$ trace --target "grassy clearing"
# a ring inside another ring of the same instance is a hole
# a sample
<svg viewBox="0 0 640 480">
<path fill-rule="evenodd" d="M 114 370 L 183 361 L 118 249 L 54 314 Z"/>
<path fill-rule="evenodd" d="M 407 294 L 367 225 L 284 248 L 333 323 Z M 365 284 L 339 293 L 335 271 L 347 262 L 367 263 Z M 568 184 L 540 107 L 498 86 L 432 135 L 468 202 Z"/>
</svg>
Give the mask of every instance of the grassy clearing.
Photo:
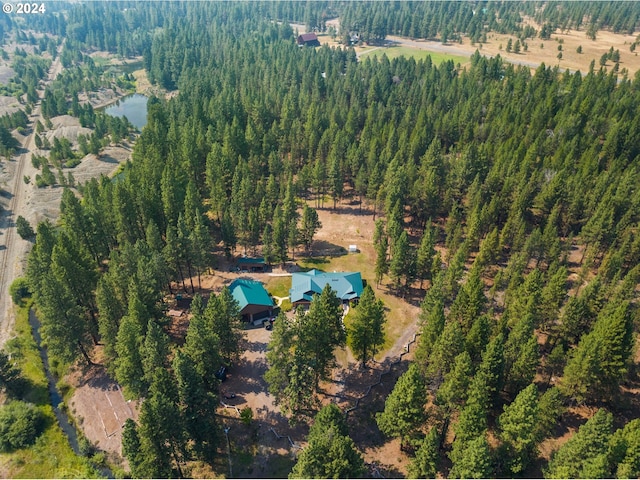
<svg viewBox="0 0 640 480">
<path fill-rule="evenodd" d="M 336 271 L 360 271 L 363 279 L 371 282 L 374 277 L 374 266 L 364 253 L 351 254 L 334 257 L 322 257 L 300 258 L 297 263 L 302 269 L 317 269 L 329 272 Z"/>
<path fill-rule="evenodd" d="M 24 377 L 30 382 L 30 388 L 24 399 L 36 405 L 44 414 L 46 427 L 43 433 L 32 447 L 1 455 L 0 468 L 7 474 L 7 478 L 90 478 L 98 476 L 86 459 L 75 455 L 58 424 L 49 401 L 46 376 L 36 344 L 32 337 L 28 317 L 31 304 L 30 301 L 26 306 L 20 307 L 17 314 L 15 328 L 17 337 L 8 343 L 7 348 L 16 359 Z"/>
<path fill-rule="evenodd" d="M 98 67 L 103 67 L 110 64 L 112 58 L 99 55 L 95 55 L 97 56 L 92 57 L 94 64 Z"/>
<path fill-rule="evenodd" d="M 6 350 L 12 354 L 12 358 L 16 359 L 23 376 L 28 380 L 30 387 L 26 395 L 24 400 L 32 403 L 36 405 L 44 405 L 48 404 L 49 398 L 47 381 L 38 349 L 31 333 L 28 317 L 32 302 L 28 301 L 25 305 L 18 308 L 15 325 L 16 338 L 12 339 L 7 343 Z"/>
<path fill-rule="evenodd" d="M 445 61 L 453 60 L 454 64 L 463 64 L 469 62 L 469 58 L 464 56 L 460 56 L 414 48 L 407 46 L 392 46 L 365 52 L 360 56 L 381 56 L 384 54 L 391 60 L 400 56 L 409 57 L 413 57 L 416 61 L 423 60 L 430 56 L 433 63 L 439 65 Z"/>
<path fill-rule="evenodd" d="M 265 287 L 270 294 L 274 296 L 281 297 L 289 297 L 289 290 L 291 287 L 291 277 L 287 276 L 285 277 L 270 277 L 266 283 Z"/>
</svg>

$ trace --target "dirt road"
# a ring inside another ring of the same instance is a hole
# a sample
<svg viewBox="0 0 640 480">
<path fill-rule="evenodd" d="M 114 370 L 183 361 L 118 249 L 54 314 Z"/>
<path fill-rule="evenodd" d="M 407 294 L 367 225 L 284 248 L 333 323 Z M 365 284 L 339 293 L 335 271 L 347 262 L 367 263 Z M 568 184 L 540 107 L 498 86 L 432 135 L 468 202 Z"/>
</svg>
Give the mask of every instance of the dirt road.
<svg viewBox="0 0 640 480">
<path fill-rule="evenodd" d="M 35 187 L 33 183 L 26 184 L 23 180 L 24 175 L 35 179 L 36 170 L 31 164 L 31 153 L 36 150 L 35 141 L 35 125 L 38 120 L 42 121 L 39 100 L 30 117 L 31 123 L 31 132 L 21 142 L 20 154 L 11 160 L 9 167 L 13 167 L 13 176 L 10 182 L 7 194 L 10 198 L 9 205 L 0 218 L 0 348 L 4 345 L 11 335 L 15 318 L 15 309 L 9 294 L 9 287 L 14 280 L 22 274 L 27 253 L 30 248 L 30 243 L 19 237 L 16 230 L 15 223 L 19 215 L 32 222 L 34 213 L 28 210 L 28 196 Z M 38 92 L 40 98 L 44 97 L 44 89 L 46 85 L 53 81 L 62 70 L 62 65 L 58 57 L 51 65 L 47 79 Z"/>
</svg>

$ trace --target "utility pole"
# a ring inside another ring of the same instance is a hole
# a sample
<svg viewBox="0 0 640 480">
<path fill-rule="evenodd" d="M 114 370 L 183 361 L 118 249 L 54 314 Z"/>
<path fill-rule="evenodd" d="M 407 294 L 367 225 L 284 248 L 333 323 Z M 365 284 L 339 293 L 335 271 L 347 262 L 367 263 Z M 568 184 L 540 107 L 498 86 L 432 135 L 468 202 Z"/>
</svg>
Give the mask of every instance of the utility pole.
<svg viewBox="0 0 640 480">
<path fill-rule="evenodd" d="M 233 478 L 232 467 L 232 462 L 230 452 L 230 444 L 228 434 L 230 427 L 225 427 L 224 430 L 225 435 L 226 439 L 228 456 L 229 470 L 229 478 Z"/>
</svg>

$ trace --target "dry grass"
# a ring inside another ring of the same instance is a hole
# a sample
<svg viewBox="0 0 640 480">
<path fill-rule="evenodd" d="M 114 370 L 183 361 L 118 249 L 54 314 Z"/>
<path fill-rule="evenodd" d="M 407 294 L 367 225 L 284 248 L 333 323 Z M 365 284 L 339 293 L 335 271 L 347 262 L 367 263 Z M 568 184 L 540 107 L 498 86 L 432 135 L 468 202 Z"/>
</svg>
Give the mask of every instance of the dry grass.
<svg viewBox="0 0 640 480">
<path fill-rule="evenodd" d="M 377 359 L 398 355 L 416 330 L 417 318 L 419 312 L 418 299 L 411 299 L 413 303 L 396 295 L 388 285 L 388 279 L 384 279 L 380 285 L 375 284 L 375 255 L 373 244 L 374 219 L 371 211 L 364 207 L 361 212 L 358 204 L 348 198 L 338 204 L 337 209 L 318 209 L 318 215 L 323 227 L 316 235 L 313 248 L 315 252 L 324 251 L 339 252 L 353 244 L 357 245 L 358 253 L 326 255 L 308 258 L 300 258 L 297 262 L 302 268 L 315 268 L 325 271 L 360 271 L 364 281 L 371 285 L 377 297 L 383 300 L 387 310 L 386 340 Z M 312 201 L 309 205 L 314 206 Z"/>
</svg>

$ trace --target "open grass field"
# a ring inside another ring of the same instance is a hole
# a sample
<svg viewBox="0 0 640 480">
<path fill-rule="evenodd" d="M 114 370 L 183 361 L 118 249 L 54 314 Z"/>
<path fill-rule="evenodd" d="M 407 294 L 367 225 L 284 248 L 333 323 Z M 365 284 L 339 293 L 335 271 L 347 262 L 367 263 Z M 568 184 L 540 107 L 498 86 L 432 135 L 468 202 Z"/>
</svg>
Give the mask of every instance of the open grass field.
<svg viewBox="0 0 640 480">
<path fill-rule="evenodd" d="M 360 59 L 369 56 L 379 56 L 386 55 L 391 60 L 402 56 L 407 57 L 413 57 L 416 61 L 423 60 L 430 56 L 433 63 L 439 65 L 445 61 L 452 60 L 456 65 L 459 64 L 463 65 L 469 62 L 469 57 L 425 50 L 413 47 L 402 45 L 392 45 L 392 46 L 376 49 L 370 49 L 361 54 Z"/>
</svg>

